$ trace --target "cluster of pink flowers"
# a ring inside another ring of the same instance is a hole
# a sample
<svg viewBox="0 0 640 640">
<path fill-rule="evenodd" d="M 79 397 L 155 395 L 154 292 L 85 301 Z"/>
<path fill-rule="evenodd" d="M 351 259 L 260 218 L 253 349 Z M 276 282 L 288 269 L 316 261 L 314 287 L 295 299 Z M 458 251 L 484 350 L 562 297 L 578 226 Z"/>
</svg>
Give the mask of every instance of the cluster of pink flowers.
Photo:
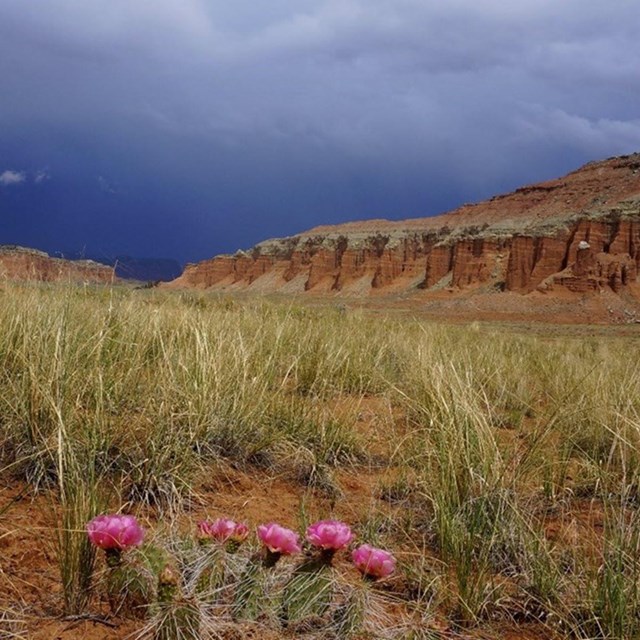
<svg viewBox="0 0 640 640">
<path fill-rule="evenodd" d="M 230 519 L 220 518 L 211 522 L 206 520 L 199 522 L 198 527 L 199 535 L 201 539 L 211 539 L 223 544 L 228 542 L 240 544 L 246 540 L 249 534 L 249 527 L 244 523 L 237 523 Z"/>
<path fill-rule="evenodd" d="M 328 554 L 329 561 L 333 554 L 351 543 L 354 538 L 354 534 L 346 523 L 334 520 L 322 520 L 311 525 L 307 528 L 306 537 L 308 542 Z M 396 561 L 390 552 L 364 544 L 352 551 L 352 560 L 357 569 L 366 577 L 373 580 L 385 578 L 395 571 Z M 291 555 L 301 551 L 298 534 L 275 523 L 261 525 L 258 529 L 258 536 L 269 552 L 281 555 Z"/>
<path fill-rule="evenodd" d="M 134 516 L 116 514 L 98 516 L 87 523 L 87 531 L 90 541 L 96 546 L 110 552 L 118 552 L 140 545 L 144 538 L 144 530 L 139 524 Z M 306 539 L 313 546 L 319 549 L 329 563 L 336 552 L 348 546 L 354 540 L 354 534 L 346 523 L 335 520 L 323 520 L 310 525 L 306 532 Z M 294 555 L 302 551 L 298 533 L 274 522 L 257 526 L 257 536 L 264 546 L 267 554 L 267 566 L 273 566 L 281 556 Z M 352 560 L 357 569 L 368 579 L 380 579 L 388 576 L 395 571 L 396 560 L 390 552 L 364 544 L 352 551 Z M 213 521 L 201 521 L 198 525 L 199 539 L 211 539 L 221 544 L 239 545 L 246 540 L 249 534 L 248 525 L 228 519 L 222 518 Z"/>
</svg>

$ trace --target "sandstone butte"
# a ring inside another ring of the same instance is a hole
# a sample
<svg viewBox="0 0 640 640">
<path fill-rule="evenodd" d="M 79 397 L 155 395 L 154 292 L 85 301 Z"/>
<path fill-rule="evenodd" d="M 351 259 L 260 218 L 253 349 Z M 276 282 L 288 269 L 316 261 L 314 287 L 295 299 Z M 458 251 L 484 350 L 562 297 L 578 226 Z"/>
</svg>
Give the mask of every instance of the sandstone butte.
<svg viewBox="0 0 640 640">
<path fill-rule="evenodd" d="M 248 251 L 242 251 L 187 265 L 182 275 L 168 286 L 219 290 L 343 295 L 353 297 L 399 294 L 424 300 L 445 296 L 453 297 L 478 293 L 510 292 L 520 294 L 539 292 L 555 295 L 613 292 L 636 304 L 640 299 L 640 153 L 590 163 L 564 177 L 523 187 L 477 204 L 467 204 L 439 216 L 398 221 L 372 220 L 317 227 L 295 236 L 261 242 Z"/>
<path fill-rule="evenodd" d="M 88 260 L 69 260 L 52 257 L 45 252 L 12 245 L 0 245 L 0 280 L 5 279 L 16 281 L 24 281 L 67 282 L 110 283 L 114 282 L 114 268 Z"/>
</svg>

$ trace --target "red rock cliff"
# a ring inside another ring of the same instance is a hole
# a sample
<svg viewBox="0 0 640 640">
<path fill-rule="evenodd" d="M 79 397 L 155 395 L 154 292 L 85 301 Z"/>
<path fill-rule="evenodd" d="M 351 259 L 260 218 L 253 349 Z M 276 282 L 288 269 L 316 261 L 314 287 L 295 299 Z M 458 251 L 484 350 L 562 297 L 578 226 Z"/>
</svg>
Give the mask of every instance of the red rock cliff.
<svg viewBox="0 0 640 640">
<path fill-rule="evenodd" d="M 525 187 L 478 204 L 465 206 L 440 216 L 400 221 L 376 220 L 318 227 L 294 237 L 264 241 L 250 250 L 189 265 L 172 286 L 208 288 L 321 293 L 340 292 L 356 295 L 415 290 L 435 291 L 445 288 L 454 292 L 471 288 L 525 292 L 563 287 L 573 291 L 594 291 L 605 287 L 617 291 L 636 284 L 640 267 L 640 153 L 588 164 L 563 178 Z"/>
<path fill-rule="evenodd" d="M 5 245 L 0 247 L 0 279 L 18 280 L 23 281 L 32 280 L 49 282 L 54 281 L 103 283 L 110 283 L 114 281 L 114 268 L 88 260 L 80 260 L 74 261 L 51 257 L 43 252 L 26 248 Z"/>
</svg>

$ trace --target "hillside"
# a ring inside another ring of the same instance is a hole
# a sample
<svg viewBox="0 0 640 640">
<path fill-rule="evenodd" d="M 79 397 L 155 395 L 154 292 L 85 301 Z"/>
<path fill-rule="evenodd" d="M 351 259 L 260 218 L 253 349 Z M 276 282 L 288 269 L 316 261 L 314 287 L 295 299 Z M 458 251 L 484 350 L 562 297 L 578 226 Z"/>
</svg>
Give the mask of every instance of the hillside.
<svg viewBox="0 0 640 640">
<path fill-rule="evenodd" d="M 5 279 L 21 281 L 41 281 L 48 282 L 61 281 L 76 282 L 109 283 L 114 280 L 114 268 L 89 260 L 69 260 L 52 257 L 45 252 L 12 245 L 0 245 L 0 280 Z"/>
<path fill-rule="evenodd" d="M 640 260 L 640 153 L 590 163 L 561 178 L 523 187 L 477 204 L 468 204 L 440 216 L 399 221 L 375 220 L 317 227 L 295 236 L 264 241 L 251 249 L 189 265 L 172 286 L 265 292 L 328 294 L 355 297 L 389 294 L 411 296 L 427 301 L 447 292 L 449 298 L 478 293 L 512 292 L 524 295 L 536 291 L 554 295 L 581 294 L 592 292 L 622 294 L 628 301 L 637 301 Z"/>
</svg>

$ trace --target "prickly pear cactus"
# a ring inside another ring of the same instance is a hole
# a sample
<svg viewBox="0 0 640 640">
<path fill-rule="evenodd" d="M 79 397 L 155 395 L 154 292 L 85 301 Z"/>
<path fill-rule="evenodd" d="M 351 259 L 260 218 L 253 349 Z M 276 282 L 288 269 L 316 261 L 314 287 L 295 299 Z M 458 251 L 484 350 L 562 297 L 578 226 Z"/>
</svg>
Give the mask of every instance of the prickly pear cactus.
<svg viewBox="0 0 640 640">
<path fill-rule="evenodd" d="M 156 589 L 157 577 L 162 567 L 166 562 L 166 553 L 161 549 L 152 545 L 147 545 L 124 555 L 115 549 L 107 553 L 107 563 L 109 567 L 109 572 L 107 576 L 107 593 L 111 611 L 117 615 L 141 619 L 147 617 L 149 609 L 156 599 Z"/>
<path fill-rule="evenodd" d="M 140 562 L 123 563 L 123 564 L 111 569 L 107 577 L 107 593 L 109 603 L 112 613 L 125 617 L 132 617 L 141 619 L 146 617 L 148 608 L 155 598 L 154 575 Z"/>
<path fill-rule="evenodd" d="M 310 617 L 322 617 L 327 611 L 330 605 L 332 596 L 332 570 L 330 566 L 310 559 L 298 566 L 283 590 L 280 612 L 280 621 L 284 627 Z"/>
<path fill-rule="evenodd" d="M 200 631 L 201 623 L 201 614 L 199 606 L 195 600 L 183 597 L 180 587 L 180 583 L 177 571 L 170 566 L 166 566 L 159 575 L 157 591 L 157 604 L 158 610 L 155 617 L 153 640 L 198 640 L 202 637 Z"/>
<path fill-rule="evenodd" d="M 199 597 L 208 602 L 213 602 L 218 599 L 225 584 L 226 580 L 226 574 L 225 551 L 219 548 L 209 550 L 199 558 L 194 567 L 194 571 L 196 575 L 196 581 L 195 590 Z"/>
<path fill-rule="evenodd" d="M 234 600 L 232 610 L 233 618 L 237 620 L 255 620 L 261 612 L 264 596 L 266 573 L 267 570 L 258 559 L 252 559 L 247 565 L 238 582 L 234 596 Z"/>
<path fill-rule="evenodd" d="M 335 637 L 339 640 L 350 640 L 356 637 L 362 632 L 369 599 L 369 593 L 368 586 L 364 583 L 356 587 L 350 587 L 346 593 L 343 600 L 333 613 L 333 626 L 335 633 Z"/>
</svg>

